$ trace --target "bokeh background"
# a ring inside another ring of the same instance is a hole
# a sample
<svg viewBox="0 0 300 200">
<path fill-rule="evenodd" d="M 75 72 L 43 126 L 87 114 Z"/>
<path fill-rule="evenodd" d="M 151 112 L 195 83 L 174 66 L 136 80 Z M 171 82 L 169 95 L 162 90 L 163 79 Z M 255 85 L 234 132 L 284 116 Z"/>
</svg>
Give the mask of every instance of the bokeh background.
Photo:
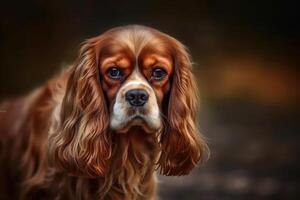
<svg viewBox="0 0 300 200">
<path fill-rule="evenodd" d="M 237 0 L 217 1 L 202 0 L 194 1 L 188 0 L 118 1 L 114 0 L 58 1 L 29 0 L 23 1 L 1 0 L 0 9 L 0 98 L 23 95 L 44 82 L 66 65 L 72 63 L 76 56 L 81 42 L 85 39 L 96 35 L 114 26 L 130 24 L 142 24 L 157 28 L 177 38 L 189 47 L 194 63 L 194 68 L 199 84 L 201 95 L 200 125 L 202 133 L 206 136 L 211 150 L 211 158 L 206 164 L 194 170 L 190 176 L 182 177 L 160 177 L 159 196 L 163 199 L 213 199 L 296 199 L 300 197 L 299 170 L 300 115 L 299 108 L 300 93 L 299 86 L 299 59 L 300 53 L 299 8 L 294 1 L 241 1 Z"/>
</svg>

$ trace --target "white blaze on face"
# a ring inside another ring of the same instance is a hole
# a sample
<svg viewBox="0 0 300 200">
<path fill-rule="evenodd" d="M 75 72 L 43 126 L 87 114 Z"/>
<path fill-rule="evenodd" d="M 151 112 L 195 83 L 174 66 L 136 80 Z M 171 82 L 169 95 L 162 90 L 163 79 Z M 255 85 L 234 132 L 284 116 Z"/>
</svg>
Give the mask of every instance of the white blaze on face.
<svg viewBox="0 0 300 200">
<path fill-rule="evenodd" d="M 133 27 L 136 27 L 130 30 L 124 30 L 120 32 L 116 35 L 116 39 L 121 42 L 125 44 L 137 57 L 145 45 L 150 41 L 156 40 L 153 34 L 149 31 L 142 29 L 140 29 L 138 25 Z"/>
<path fill-rule="evenodd" d="M 121 131 L 126 131 L 132 126 L 142 126 L 149 132 L 153 131 L 157 131 L 161 126 L 161 121 L 159 109 L 154 91 L 149 84 L 138 70 L 137 66 L 136 68 L 121 87 L 118 92 L 116 98 L 115 104 L 113 106 L 113 110 L 111 119 L 110 123 L 110 127 L 114 130 Z M 135 107 L 131 106 L 129 102 L 126 101 L 125 96 L 126 92 L 133 89 L 140 89 L 144 90 L 148 93 L 149 97 L 147 101 L 144 105 L 139 107 Z"/>
</svg>

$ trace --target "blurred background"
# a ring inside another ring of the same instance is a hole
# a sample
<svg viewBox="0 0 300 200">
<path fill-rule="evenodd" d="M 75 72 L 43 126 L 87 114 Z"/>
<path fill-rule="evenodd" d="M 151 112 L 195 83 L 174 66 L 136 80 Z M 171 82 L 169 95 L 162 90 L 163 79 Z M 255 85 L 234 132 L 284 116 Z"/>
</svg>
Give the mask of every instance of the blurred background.
<svg viewBox="0 0 300 200">
<path fill-rule="evenodd" d="M 189 49 L 195 64 L 194 68 L 199 84 L 201 95 L 201 109 L 199 113 L 201 131 L 206 137 L 211 150 L 211 158 L 206 164 L 194 170 L 191 175 L 184 177 L 160 177 L 159 196 L 163 199 L 203 199 L 207 200 L 246 199 L 300 199 L 299 168 L 300 117 L 299 106 L 300 95 L 299 62 L 300 52 L 299 9 L 293 1 L 241 1 L 237 0 L 217 1 L 200 0 L 196 1 L 187 0 L 120 1 L 113 0 L 59 1 L 26 0 L 26 1 L 1 0 L 0 13 L 0 99 L 22 95 L 42 84 L 66 65 L 74 61 L 81 42 L 85 39 L 96 35 L 115 26 L 130 24 L 141 24 L 154 27 L 175 37 L 185 44 Z"/>
</svg>

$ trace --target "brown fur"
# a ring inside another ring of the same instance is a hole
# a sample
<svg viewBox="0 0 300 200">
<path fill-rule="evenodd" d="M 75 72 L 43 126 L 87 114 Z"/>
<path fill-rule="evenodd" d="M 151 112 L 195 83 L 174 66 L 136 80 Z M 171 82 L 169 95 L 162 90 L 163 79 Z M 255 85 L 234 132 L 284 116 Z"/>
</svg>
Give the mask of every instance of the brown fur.
<svg viewBox="0 0 300 200">
<path fill-rule="evenodd" d="M 128 26 L 113 29 L 97 37 L 87 40 L 81 49 L 79 56 L 74 65 L 70 67 L 26 97 L 1 103 L 0 124 L 1 175 L 0 190 L 0 199 L 154 199 L 156 186 L 155 169 L 159 168 L 160 172 L 165 175 L 186 175 L 197 165 L 198 161 L 206 158 L 208 150 L 206 145 L 198 131 L 196 118 L 198 101 L 196 84 L 191 69 L 191 64 L 189 57 L 184 48 L 179 42 L 169 36 L 150 28 L 139 26 Z M 150 42 L 144 42 L 151 36 L 151 41 L 165 43 L 157 51 L 160 55 L 167 54 L 171 64 L 169 71 L 171 75 L 165 83 L 153 85 L 162 113 L 165 117 L 163 125 L 160 131 L 152 134 L 146 133 L 142 127 L 132 127 L 128 132 L 120 134 L 109 129 L 110 114 L 115 95 L 120 86 L 105 81 L 100 68 L 100 77 L 97 77 L 97 67 L 101 67 L 102 57 L 116 49 L 107 49 L 116 40 L 112 37 L 119 33 L 119 40 L 124 42 L 125 52 L 131 55 L 143 54 L 143 48 L 151 51 L 152 46 L 145 46 Z M 122 34 L 133 34 L 141 30 L 143 40 L 135 41 L 135 45 L 125 40 Z"/>
</svg>

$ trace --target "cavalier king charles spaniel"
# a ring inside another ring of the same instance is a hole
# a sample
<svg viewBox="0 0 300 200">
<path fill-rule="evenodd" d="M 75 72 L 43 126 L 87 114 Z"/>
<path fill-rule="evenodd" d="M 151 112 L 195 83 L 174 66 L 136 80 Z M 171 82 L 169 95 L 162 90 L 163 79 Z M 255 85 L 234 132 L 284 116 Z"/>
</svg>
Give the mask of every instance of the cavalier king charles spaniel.
<svg viewBox="0 0 300 200">
<path fill-rule="evenodd" d="M 177 176 L 189 174 L 198 162 L 207 158 L 208 148 L 197 127 L 198 103 L 196 82 L 192 73 L 190 58 L 183 45 L 172 37 L 152 28 L 135 25 L 114 28 L 98 36 L 85 41 L 74 64 L 68 67 L 48 82 L 25 97 L 5 101 L 0 104 L 0 159 L 1 165 L 0 199 L 119 199 L 156 199 L 156 171 L 166 176 Z"/>
</svg>

